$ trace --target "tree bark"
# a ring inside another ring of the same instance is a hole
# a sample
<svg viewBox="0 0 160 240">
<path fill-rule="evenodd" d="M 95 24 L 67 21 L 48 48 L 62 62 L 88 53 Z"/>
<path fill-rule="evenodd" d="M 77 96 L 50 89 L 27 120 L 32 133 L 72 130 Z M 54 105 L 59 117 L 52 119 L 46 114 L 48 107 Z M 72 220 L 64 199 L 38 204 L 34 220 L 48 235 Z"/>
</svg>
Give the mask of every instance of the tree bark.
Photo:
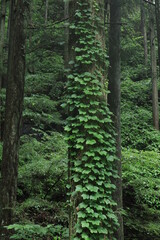
<svg viewBox="0 0 160 240">
<path fill-rule="evenodd" d="M 48 12 L 49 4 L 49 0 L 46 0 L 45 5 L 45 24 L 47 24 L 48 18 Z"/>
<path fill-rule="evenodd" d="M 5 0 L 1 0 L 1 9 L 0 26 L 0 90 L 1 92 L 2 84 L 3 68 L 3 49 L 4 45 L 5 29 L 5 23 L 6 7 L 6 2 Z M 2 121 L 1 110 L 0 113 L 0 142 L 2 139 Z M 0 98 L 0 108 L 1 106 L 1 96 Z"/>
<path fill-rule="evenodd" d="M 159 76 L 160 74 L 160 1 L 159 0 L 155 0 L 155 6 L 156 20 L 157 33 L 158 45 L 158 58 L 159 72 Z"/>
<path fill-rule="evenodd" d="M 121 0 L 112 0 L 110 3 L 110 20 L 109 43 L 109 60 L 110 64 L 109 69 L 109 90 L 110 92 L 108 96 L 108 101 L 110 110 L 113 114 L 113 120 L 116 132 L 116 153 L 119 160 L 118 163 L 116 160 L 115 166 L 116 167 L 118 172 L 119 178 L 115 180 L 116 190 L 113 197 L 114 197 L 115 202 L 117 203 L 117 207 L 116 212 L 118 213 L 118 217 L 119 223 L 120 226 L 115 234 L 115 238 L 119 240 L 123 240 L 124 238 L 123 227 L 123 220 L 121 211 L 122 209 L 122 181 L 121 158 L 121 131 L 120 108 L 121 97 L 120 84 L 120 71 L 121 73 L 120 64 L 120 24 L 115 24 L 120 22 L 121 20 Z"/>
<path fill-rule="evenodd" d="M 143 38 L 144 52 L 144 60 L 145 66 L 147 66 L 148 58 L 148 53 L 147 40 L 147 36 L 146 23 L 145 10 L 144 6 L 144 2 L 145 1 L 141 0 L 141 29 Z"/>
<path fill-rule="evenodd" d="M 157 66 L 155 42 L 155 34 L 154 25 L 155 21 L 154 17 L 154 13 L 152 9 L 152 7 L 150 7 L 150 38 L 151 56 L 151 60 L 152 78 L 152 107 L 153 121 L 153 125 L 156 130 L 159 130 L 159 117 L 158 100 L 158 95 L 157 78 Z"/>
<path fill-rule="evenodd" d="M 65 30 L 65 39 L 64 54 L 64 60 L 66 70 L 68 68 L 69 56 L 69 20 L 66 21 Z M 69 0 L 67 0 L 66 2 L 65 0 L 64 7 L 64 18 L 67 19 L 69 18 Z"/>
<path fill-rule="evenodd" d="M 18 150 L 19 146 L 20 130 L 23 104 L 24 86 L 25 62 L 25 45 L 24 22 L 24 17 L 25 1 L 21 0 L 11 0 L 10 17 L 10 31 L 8 63 L 8 77 L 6 95 L 5 127 L 4 128 L 4 138 L 3 151 L 1 171 L 2 178 L 1 195 L 1 204 L 2 212 L 0 218 L 0 223 L 1 227 L 9 225 L 13 222 L 14 213 L 14 209 L 16 202 L 17 186 L 18 164 Z"/>
</svg>

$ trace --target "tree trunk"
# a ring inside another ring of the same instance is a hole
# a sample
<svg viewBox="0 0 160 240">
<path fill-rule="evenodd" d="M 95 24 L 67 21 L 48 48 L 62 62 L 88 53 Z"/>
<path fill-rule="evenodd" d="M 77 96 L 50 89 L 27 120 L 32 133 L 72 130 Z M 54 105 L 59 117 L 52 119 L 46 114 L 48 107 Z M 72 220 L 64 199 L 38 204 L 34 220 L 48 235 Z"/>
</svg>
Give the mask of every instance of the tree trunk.
<svg viewBox="0 0 160 240">
<path fill-rule="evenodd" d="M 24 14 L 25 4 L 23 0 L 11 0 L 10 17 L 10 31 L 8 63 L 8 77 L 6 95 L 6 104 L 5 119 L 4 136 L 3 151 L 1 171 L 2 178 L 1 195 L 1 204 L 2 212 L 0 220 L 1 227 L 6 226 L 12 223 L 14 214 L 14 208 L 16 203 L 17 185 L 18 163 L 18 150 L 19 146 L 20 130 L 23 104 L 24 86 L 25 62 L 25 45 L 24 22 Z"/>
<path fill-rule="evenodd" d="M 113 120 L 116 132 L 116 150 L 119 161 L 115 163 L 118 173 L 119 177 L 119 178 L 115 180 L 116 190 L 114 195 L 114 199 L 117 204 L 117 208 L 116 211 L 118 214 L 118 218 L 120 226 L 115 235 L 115 238 L 119 240 L 123 240 L 124 239 L 123 228 L 123 220 L 121 212 L 122 208 L 122 181 L 121 158 L 121 131 L 120 108 L 121 97 L 120 84 L 120 71 L 121 73 L 120 66 L 120 24 L 118 24 L 121 20 L 121 0 L 112 0 L 110 3 L 110 20 L 109 43 L 109 60 L 110 64 L 109 69 L 109 90 L 110 92 L 108 96 L 108 101 L 110 109 L 110 110 L 113 114 Z"/>
<path fill-rule="evenodd" d="M 69 173 L 71 188 L 70 204 L 72 212 L 70 215 L 70 234 L 69 239 L 90 239 L 94 240 L 101 239 L 113 239 L 113 231 L 116 227 L 116 217 L 113 208 L 114 203 L 112 197 L 115 187 L 111 182 L 111 174 L 114 178 L 115 172 L 113 168 L 113 162 L 115 158 L 115 143 L 113 137 L 113 129 L 111 125 L 111 120 L 106 99 L 106 57 L 104 31 L 104 1 L 98 0 L 97 1 L 91 0 L 70 0 L 69 5 L 69 19 L 70 23 L 69 42 L 69 65 L 70 71 L 68 75 L 68 82 L 67 86 L 68 96 L 68 106 L 69 116 L 67 122 L 69 158 Z"/>
<path fill-rule="evenodd" d="M 68 0 L 64 2 L 65 6 L 64 4 L 64 10 L 65 26 L 65 39 L 64 54 L 64 60 L 66 70 L 68 68 L 69 56 L 69 45 L 68 47 L 69 41 L 69 19 L 68 21 L 69 15 L 69 0 Z"/>
<path fill-rule="evenodd" d="M 0 91 L 1 93 L 2 84 L 3 68 L 3 49 L 4 45 L 5 29 L 5 23 L 6 7 L 6 2 L 5 0 L 1 0 L 1 9 L 0 26 Z M 2 139 L 2 121 L 1 110 L 0 113 L 0 142 Z M 1 106 L 1 96 L 0 98 L 0 108 Z"/>
<path fill-rule="evenodd" d="M 144 52 L 144 60 L 145 66 L 147 66 L 148 58 L 148 54 L 147 41 L 147 37 L 146 22 L 145 11 L 144 4 L 144 0 L 141 0 L 141 29 L 143 38 Z"/>
<path fill-rule="evenodd" d="M 153 125 L 156 130 L 159 130 L 159 117 L 158 100 L 158 95 L 157 78 L 157 66 L 155 42 L 155 32 L 154 25 L 155 21 L 154 17 L 154 13 L 151 5 L 150 10 L 150 37 L 151 55 L 151 60 L 152 78 L 152 105 L 153 121 Z"/>
<path fill-rule="evenodd" d="M 47 24 L 48 18 L 48 12 L 49 4 L 49 0 L 46 0 L 45 5 L 45 24 Z"/>
<path fill-rule="evenodd" d="M 158 58 L 159 72 L 159 76 L 160 74 L 160 0 L 155 0 L 155 5 L 156 19 L 157 34 L 158 44 Z"/>
</svg>

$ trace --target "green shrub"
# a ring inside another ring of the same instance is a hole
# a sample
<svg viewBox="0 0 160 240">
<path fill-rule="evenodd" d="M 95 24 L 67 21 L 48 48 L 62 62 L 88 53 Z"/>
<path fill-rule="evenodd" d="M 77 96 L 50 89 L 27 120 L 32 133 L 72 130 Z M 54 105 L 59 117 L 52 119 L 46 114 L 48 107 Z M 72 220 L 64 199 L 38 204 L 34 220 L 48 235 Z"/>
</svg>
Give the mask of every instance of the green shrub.
<svg viewBox="0 0 160 240">
<path fill-rule="evenodd" d="M 124 147 L 136 149 L 141 150 L 151 150 L 160 151 L 160 133 L 154 130 L 153 125 L 152 115 L 151 92 L 151 84 L 149 80 L 146 80 L 138 82 L 134 82 L 129 79 L 122 82 L 122 104 L 121 109 L 122 113 L 121 117 L 122 121 L 122 146 Z"/>
<path fill-rule="evenodd" d="M 126 211 L 126 215 L 124 221 L 125 225 L 125 229 L 126 239 L 142 239 L 144 240 L 159 239 L 160 233 L 159 223 L 160 219 L 160 170 L 159 166 L 160 158 L 160 154 L 152 151 L 139 151 L 130 149 L 123 151 L 123 189 L 124 207 Z"/>
<path fill-rule="evenodd" d="M 66 191 L 67 167 L 67 145 L 64 140 L 64 137 L 60 133 L 54 132 L 45 133 L 40 131 L 39 133 L 41 137 L 40 141 L 32 136 L 23 136 L 22 141 L 21 139 L 22 144 L 20 150 L 19 177 L 18 181 L 19 191 L 19 197 L 24 199 L 25 195 L 30 197 L 36 194 L 46 199 L 54 199 L 59 195 L 63 196 Z"/>
<path fill-rule="evenodd" d="M 7 227 L 9 230 L 13 230 L 16 232 L 10 238 L 10 239 L 14 239 L 19 240 L 17 239 L 24 240 L 40 240 L 38 239 L 45 240 L 63 240 L 68 239 L 68 230 L 60 225 L 55 226 L 51 225 L 47 225 L 46 227 L 41 226 L 37 224 L 27 224 L 23 225 L 19 224 L 14 224 Z"/>
</svg>

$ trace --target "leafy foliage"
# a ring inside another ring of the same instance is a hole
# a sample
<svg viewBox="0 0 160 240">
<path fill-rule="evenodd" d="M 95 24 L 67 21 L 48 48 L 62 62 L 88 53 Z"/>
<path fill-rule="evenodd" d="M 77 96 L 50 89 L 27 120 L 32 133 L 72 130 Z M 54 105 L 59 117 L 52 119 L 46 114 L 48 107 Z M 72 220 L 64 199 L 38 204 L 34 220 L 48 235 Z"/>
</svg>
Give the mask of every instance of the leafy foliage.
<svg viewBox="0 0 160 240">
<path fill-rule="evenodd" d="M 159 166 L 160 157 L 159 153 L 151 151 L 139 151 L 130 149 L 123 151 L 123 173 L 124 195 L 124 206 L 127 214 L 126 214 L 124 222 L 125 222 L 126 239 L 142 239 L 146 240 L 153 239 L 158 239 L 160 235 L 159 227 L 160 213 L 159 209 L 160 205 L 160 201 L 159 197 L 160 191 L 160 182 L 159 177 L 160 173 Z"/>
<path fill-rule="evenodd" d="M 134 82 L 129 79 L 122 82 L 122 108 L 121 106 L 122 114 L 122 144 L 124 147 L 136 149 L 141 150 L 151 150 L 160 151 L 160 136 L 159 132 L 154 130 L 152 126 L 152 120 L 151 97 L 151 84 L 149 80 L 145 80 L 138 82 Z"/>
<path fill-rule="evenodd" d="M 67 239 L 68 235 L 67 230 L 65 229 L 60 225 L 55 225 L 57 226 L 52 225 L 48 225 L 45 227 L 43 227 L 37 224 L 28 224 L 22 225 L 18 224 L 14 224 L 7 227 L 10 230 L 14 229 L 16 233 L 11 236 L 10 239 L 14 239 L 19 240 L 17 239 L 34 240 L 32 239 L 37 240 L 42 239 L 42 240 L 47 238 L 49 240 L 61 240 L 63 237 L 63 240 Z"/>
<path fill-rule="evenodd" d="M 54 132 L 48 133 L 50 134 L 40 132 L 41 136 L 41 140 L 39 141 L 35 138 L 28 136 L 24 136 L 22 140 L 23 143 L 20 149 L 20 156 L 19 179 L 18 183 L 19 189 L 19 197 L 23 198 L 26 196 L 33 196 L 34 193 L 39 194 L 42 198 L 46 198 L 53 199 L 53 195 L 57 196 L 65 193 L 65 185 L 64 180 L 66 176 L 67 158 L 66 160 L 67 154 L 67 147 L 62 135 L 58 133 Z"/>
</svg>

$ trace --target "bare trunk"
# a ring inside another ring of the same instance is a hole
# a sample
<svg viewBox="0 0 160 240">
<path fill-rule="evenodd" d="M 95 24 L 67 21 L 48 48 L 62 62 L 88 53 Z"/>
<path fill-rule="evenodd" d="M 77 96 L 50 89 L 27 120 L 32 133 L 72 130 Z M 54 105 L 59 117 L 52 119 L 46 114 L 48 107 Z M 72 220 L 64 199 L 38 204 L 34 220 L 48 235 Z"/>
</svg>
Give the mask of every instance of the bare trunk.
<svg viewBox="0 0 160 240">
<path fill-rule="evenodd" d="M 148 55 L 147 40 L 147 36 L 146 23 L 145 10 L 144 6 L 144 2 L 145 1 L 141 0 L 141 29 L 143 38 L 144 52 L 144 58 L 145 66 L 147 66 L 148 59 Z"/>
<path fill-rule="evenodd" d="M 155 0 L 155 5 L 156 19 L 157 34 L 158 44 L 158 58 L 159 72 L 159 76 L 160 74 L 160 1 L 159 0 Z"/>
<path fill-rule="evenodd" d="M 46 0 L 45 7 L 45 24 L 47 24 L 48 18 L 48 10 L 49 4 L 49 0 Z"/>
<path fill-rule="evenodd" d="M 5 23 L 6 7 L 6 2 L 5 0 L 1 0 L 1 10 L 0 27 L 0 90 L 1 92 L 2 84 L 3 68 L 3 49 L 4 45 L 5 29 Z M 2 140 L 2 120 L 1 111 L 0 114 L 0 140 Z M 0 99 L 0 108 L 1 106 L 1 97 Z"/>
<path fill-rule="evenodd" d="M 150 33 L 151 51 L 151 59 L 152 77 L 152 105 L 153 121 L 153 125 L 156 130 L 159 130 L 159 118 L 158 101 L 158 95 L 157 78 L 157 67 L 156 54 L 155 43 L 155 39 L 154 20 L 154 15 L 152 9 L 150 9 Z"/>
<path fill-rule="evenodd" d="M 10 19 L 10 30 L 8 65 L 8 76 L 6 96 L 6 108 L 5 117 L 4 138 L 3 151 L 1 171 L 2 178 L 1 195 L 1 201 L 2 213 L 0 217 L 0 223 L 1 227 L 6 226 L 12 223 L 14 214 L 14 208 L 16 203 L 17 185 L 18 163 L 18 153 L 20 133 L 20 128 L 21 122 L 23 101 L 24 87 L 25 59 L 25 47 L 24 24 L 24 1 L 20 0 L 11 0 Z"/>
<path fill-rule="evenodd" d="M 116 132 L 116 144 L 117 156 L 120 160 L 115 162 L 115 167 L 118 171 L 119 179 L 116 179 L 114 183 L 116 186 L 116 190 L 114 194 L 114 199 L 117 204 L 117 208 L 116 210 L 118 217 L 120 227 L 118 228 L 116 233 L 115 234 L 115 238 L 119 240 L 123 240 L 124 238 L 123 227 L 123 220 L 121 211 L 122 209 L 122 181 L 121 158 L 121 132 L 120 109 L 121 94 L 120 87 L 120 71 L 121 73 L 120 66 L 120 24 L 118 24 L 121 20 L 121 0 L 112 0 L 110 4 L 110 20 L 109 43 L 109 59 L 110 63 L 109 72 L 109 89 L 110 93 L 108 96 L 108 101 L 110 109 L 113 114 L 113 120 Z"/>
<path fill-rule="evenodd" d="M 69 62 L 75 60 L 75 53 L 73 49 L 75 46 L 75 40 L 76 38 L 74 30 L 72 30 L 68 28 L 68 30 L 66 28 L 66 34 L 68 32 L 68 36 L 66 40 L 68 41 L 68 47 L 66 44 L 65 49 L 67 51 L 67 55 L 65 57 L 65 63 L 68 68 L 69 66 Z M 75 211 L 73 208 L 74 202 L 73 198 L 70 199 L 72 207 L 71 205 L 69 209 L 69 240 L 71 240 L 73 239 L 74 231 L 74 225 L 76 224 L 76 220 L 74 215 Z M 74 0 L 67 0 L 69 1 L 64 4 L 66 4 L 65 9 L 65 14 L 68 14 L 69 18 L 69 24 L 73 24 L 72 23 L 74 20 L 75 11 L 76 7 L 76 4 Z M 68 175 L 69 183 L 71 187 L 71 192 L 75 191 L 74 190 L 74 184 L 72 180 L 71 180 L 73 164 L 71 160 L 71 150 L 69 150 L 68 155 L 68 160 L 69 158 L 68 165 Z M 66 43 L 67 45 L 67 42 Z M 71 68 L 71 65 L 70 66 Z M 72 72 L 72 69 L 71 70 Z"/>
<path fill-rule="evenodd" d="M 64 16 L 66 24 L 65 27 L 65 41 L 64 52 L 65 50 L 64 56 L 65 64 L 65 68 L 68 68 L 69 56 L 69 45 L 68 47 L 69 41 L 69 21 L 67 20 L 69 17 L 69 1 L 65 1 L 64 12 Z"/>
</svg>

